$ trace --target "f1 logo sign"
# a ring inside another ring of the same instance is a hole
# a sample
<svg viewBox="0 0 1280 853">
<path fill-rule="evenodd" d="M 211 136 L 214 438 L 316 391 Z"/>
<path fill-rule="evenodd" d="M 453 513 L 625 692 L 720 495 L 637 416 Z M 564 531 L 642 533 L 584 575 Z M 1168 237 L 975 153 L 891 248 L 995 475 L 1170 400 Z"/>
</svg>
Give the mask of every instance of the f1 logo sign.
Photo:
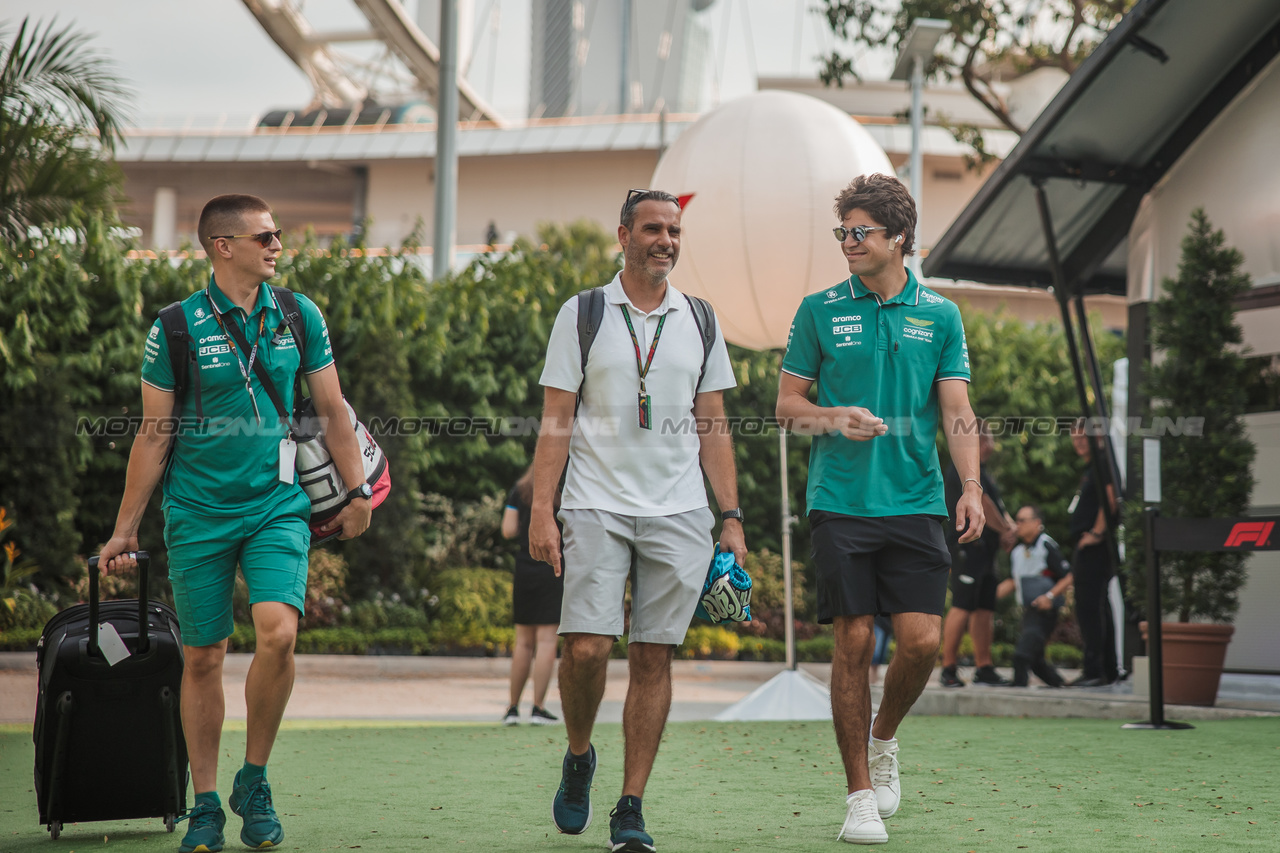
<svg viewBox="0 0 1280 853">
<path fill-rule="evenodd" d="M 1274 526 L 1274 522 L 1239 522 L 1233 526 L 1225 542 L 1223 547 L 1240 547 L 1247 543 L 1253 542 L 1255 546 L 1259 547 L 1268 545 L 1270 534 Z"/>
</svg>

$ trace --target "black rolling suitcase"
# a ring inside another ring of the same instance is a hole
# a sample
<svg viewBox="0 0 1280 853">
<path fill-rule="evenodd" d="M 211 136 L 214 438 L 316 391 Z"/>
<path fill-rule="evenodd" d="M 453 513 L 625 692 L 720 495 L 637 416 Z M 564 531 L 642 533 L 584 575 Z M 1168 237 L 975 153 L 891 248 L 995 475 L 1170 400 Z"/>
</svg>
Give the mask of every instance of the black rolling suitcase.
<svg viewBox="0 0 1280 853">
<path fill-rule="evenodd" d="M 175 613 L 169 606 L 147 598 L 149 555 L 138 551 L 139 600 L 99 602 L 97 557 L 89 561 L 89 602 L 62 611 L 47 623 L 37 646 L 39 683 L 34 733 L 35 753 L 35 782 L 40 820 L 57 840 L 64 823 L 154 817 L 162 818 L 169 832 L 185 809 L 188 759 L 181 726 L 179 700 L 183 668 L 182 640 Z M 99 623 L 111 623 L 132 655 L 111 666 L 99 648 Z"/>
</svg>

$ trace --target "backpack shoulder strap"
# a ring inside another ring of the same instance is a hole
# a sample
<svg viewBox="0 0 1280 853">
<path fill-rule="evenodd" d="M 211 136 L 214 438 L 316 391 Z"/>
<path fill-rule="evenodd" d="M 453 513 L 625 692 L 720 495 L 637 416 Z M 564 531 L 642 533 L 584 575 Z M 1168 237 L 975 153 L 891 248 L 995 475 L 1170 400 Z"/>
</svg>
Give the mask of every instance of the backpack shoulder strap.
<svg viewBox="0 0 1280 853">
<path fill-rule="evenodd" d="M 288 288 L 276 285 L 269 285 L 284 316 L 284 322 L 292 334 L 299 357 L 299 367 L 295 374 L 294 389 L 294 405 L 297 410 L 301 399 L 301 382 L 305 360 L 305 335 L 306 327 L 304 318 L 294 292 Z"/>
<path fill-rule="evenodd" d="M 188 380 L 188 367 L 189 361 L 187 356 L 189 333 L 187 321 L 181 302 L 173 302 L 158 312 L 168 353 L 174 384 L 173 391 L 177 399 L 181 399 L 185 392 Z"/>
<path fill-rule="evenodd" d="M 715 343 L 717 332 L 716 319 L 714 310 L 709 302 L 702 298 L 685 294 L 686 299 L 691 309 L 703 343 L 703 359 L 697 387 L 699 390 L 705 373 L 707 362 Z"/>
<path fill-rule="evenodd" d="M 175 448 L 186 392 L 189 384 L 194 385 L 194 400 L 197 420 L 203 421 L 202 403 L 200 392 L 200 376 L 195 348 L 191 344 L 192 340 L 181 301 L 171 303 L 158 313 L 168 352 L 173 381 L 174 406 L 171 417 L 171 430 L 164 463 L 167 468 Z"/>
<path fill-rule="evenodd" d="M 585 382 L 585 374 L 590 350 L 599 331 L 603 318 L 605 303 L 603 288 L 597 287 L 578 292 L 578 312 L 577 321 L 582 373 Z M 581 382 L 578 396 L 581 397 Z"/>
<path fill-rule="evenodd" d="M 305 352 L 305 323 L 295 293 L 290 289 L 276 285 L 270 285 L 271 289 L 284 315 L 285 323 L 293 335 L 300 357 L 300 370 Z"/>
</svg>

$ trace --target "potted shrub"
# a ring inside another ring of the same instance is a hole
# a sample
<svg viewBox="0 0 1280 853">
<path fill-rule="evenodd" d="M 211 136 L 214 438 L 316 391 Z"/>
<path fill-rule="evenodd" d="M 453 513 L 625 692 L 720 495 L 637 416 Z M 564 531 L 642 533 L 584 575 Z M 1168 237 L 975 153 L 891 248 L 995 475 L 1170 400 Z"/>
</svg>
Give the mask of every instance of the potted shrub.
<svg viewBox="0 0 1280 853">
<path fill-rule="evenodd" d="M 1178 278 L 1164 280 L 1164 296 L 1152 306 L 1152 347 L 1156 355 L 1147 388 L 1154 418 L 1203 418 L 1203 428 L 1161 437 L 1162 496 L 1161 515 L 1173 518 L 1235 517 L 1247 513 L 1253 484 L 1251 468 L 1256 451 L 1246 434 L 1243 420 L 1248 370 L 1238 347 L 1243 337 L 1234 316 L 1233 299 L 1251 288 L 1250 277 L 1241 271 L 1242 254 L 1225 244 L 1224 233 L 1213 229 L 1202 208 L 1192 212 L 1190 232 L 1184 239 Z M 1245 581 L 1245 554 L 1164 551 L 1161 556 L 1164 699 L 1173 704 L 1213 705 L 1238 605 L 1238 594 Z M 1145 601 L 1145 572 L 1140 525 L 1131 523 L 1126 562 L 1135 600 Z"/>
</svg>

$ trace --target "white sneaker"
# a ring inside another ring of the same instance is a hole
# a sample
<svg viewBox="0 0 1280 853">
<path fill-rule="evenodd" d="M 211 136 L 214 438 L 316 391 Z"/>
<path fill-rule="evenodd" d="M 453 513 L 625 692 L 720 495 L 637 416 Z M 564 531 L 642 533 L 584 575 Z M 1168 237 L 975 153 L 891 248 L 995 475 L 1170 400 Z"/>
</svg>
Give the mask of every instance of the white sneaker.
<svg viewBox="0 0 1280 853">
<path fill-rule="evenodd" d="M 850 795 L 847 800 L 847 815 L 837 840 L 841 840 L 856 844 L 874 844 L 887 843 L 888 835 L 882 819 L 877 809 L 875 793 L 871 790 L 859 790 Z"/>
<path fill-rule="evenodd" d="M 889 741 L 878 743 L 874 740 L 868 742 L 868 768 L 880 818 L 886 818 L 893 816 L 899 808 L 901 795 L 900 791 L 899 766 L 897 758 L 898 742 L 896 738 Z"/>
</svg>

